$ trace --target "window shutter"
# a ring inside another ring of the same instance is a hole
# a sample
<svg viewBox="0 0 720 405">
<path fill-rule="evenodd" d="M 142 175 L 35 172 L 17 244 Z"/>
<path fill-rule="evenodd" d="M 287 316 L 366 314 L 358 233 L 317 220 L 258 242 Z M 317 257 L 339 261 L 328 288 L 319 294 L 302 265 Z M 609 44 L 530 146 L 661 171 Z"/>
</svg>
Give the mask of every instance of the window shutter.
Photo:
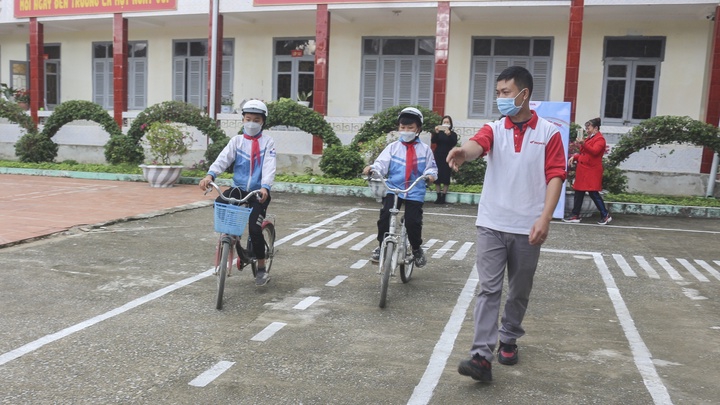
<svg viewBox="0 0 720 405">
<path fill-rule="evenodd" d="M 473 61 L 472 78 L 471 100 L 470 117 L 487 117 L 490 113 L 487 108 L 493 101 L 494 92 L 490 92 L 488 91 L 490 87 L 488 70 L 489 68 L 489 60 L 485 58 L 481 59 L 478 58 Z"/>
<path fill-rule="evenodd" d="M 114 109 L 114 74 L 113 63 L 112 59 L 107 59 L 106 65 L 107 75 L 106 73 L 107 81 L 106 83 L 107 95 L 106 99 L 107 101 L 106 109 Z"/>
<path fill-rule="evenodd" d="M 433 75 L 434 71 L 434 59 L 420 59 L 418 62 L 419 71 L 417 76 L 418 80 L 417 87 L 417 104 L 427 108 L 432 108 L 432 101 L 433 83 L 434 79 Z"/>
<path fill-rule="evenodd" d="M 382 73 L 382 80 L 380 90 L 381 101 L 380 110 L 384 110 L 397 104 L 395 101 L 396 75 L 397 65 L 397 60 L 391 59 L 381 59 Z"/>
<path fill-rule="evenodd" d="M 192 104 L 198 107 L 204 107 L 203 98 L 203 63 L 202 58 L 188 58 L 188 84 L 187 95 L 188 103 Z"/>
<path fill-rule="evenodd" d="M 146 81 L 147 73 L 147 62 L 146 58 L 134 58 L 130 64 L 131 70 L 129 73 L 130 81 L 129 79 L 128 109 L 141 110 L 146 108 L 146 99 L 147 85 Z"/>
<path fill-rule="evenodd" d="M 185 102 L 185 79 L 186 75 L 185 68 L 185 58 L 174 59 L 173 76 L 173 100 Z"/>
<path fill-rule="evenodd" d="M 534 87 L 533 91 L 532 100 L 537 101 L 549 101 L 549 60 L 534 60 L 532 63 L 532 67 L 531 72 L 533 76 L 533 83 Z"/>
<path fill-rule="evenodd" d="M 222 72 L 221 95 L 224 97 L 228 97 L 232 91 L 233 86 L 232 79 L 232 59 L 229 57 L 223 57 L 222 64 Z"/>
<path fill-rule="evenodd" d="M 106 61 L 103 59 L 95 59 L 93 62 L 93 102 L 107 108 L 105 100 L 105 95 L 107 94 L 106 67 Z"/>
<path fill-rule="evenodd" d="M 507 58 L 495 58 L 493 62 L 493 68 L 494 70 L 491 77 L 495 78 L 505 69 L 510 66 L 510 60 Z M 495 102 L 495 91 L 491 91 L 488 95 L 486 100 L 490 99 L 491 109 L 490 119 L 498 119 L 501 115 L 499 111 Z"/>
<path fill-rule="evenodd" d="M 362 83 L 361 108 L 361 114 L 372 114 L 376 112 L 376 105 L 378 70 L 378 66 L 379 62 L 377 58 L 371 58 L 365 57 L 364 62 Z"/>
</svg>

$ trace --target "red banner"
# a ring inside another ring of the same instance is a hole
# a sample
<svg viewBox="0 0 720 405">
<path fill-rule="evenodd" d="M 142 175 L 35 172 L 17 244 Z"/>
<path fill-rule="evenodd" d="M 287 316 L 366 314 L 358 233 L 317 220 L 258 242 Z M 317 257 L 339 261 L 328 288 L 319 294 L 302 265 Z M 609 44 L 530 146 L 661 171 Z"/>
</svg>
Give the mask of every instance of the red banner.
<svg viewBox="0 0 720 405">
<path fill-rule="evenodd" d="M 140 12 L 172 10 L 177 10 L 177 0 L 14 0 L 14 18 L 35 17 L 66 16 L 71 15 L 117 13 Z"/>
</svg>

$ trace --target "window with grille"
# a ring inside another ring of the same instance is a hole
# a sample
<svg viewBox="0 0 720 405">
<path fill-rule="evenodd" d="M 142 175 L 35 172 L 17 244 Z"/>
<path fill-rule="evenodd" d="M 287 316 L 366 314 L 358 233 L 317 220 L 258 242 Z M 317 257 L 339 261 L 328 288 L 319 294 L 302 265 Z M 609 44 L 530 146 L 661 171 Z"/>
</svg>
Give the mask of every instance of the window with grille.
<svg viewBox="0 0 720 405">
<path fill-rule="evenodd" d="M 127 106 L 128 110 L 144 110 L 147 106 L 147 55 L 148 45 L 146 41 L 128 42 L 128 101 Z M 93 45 L 93 101 L 109 110 L 114 109 L 113 60 L 113 44 L 109 42 L 97 42 Z"/>
<path fill-rule="evenodd" d="M 173 100 L 187 102 L 203 109 L 207 108 L 208 66 L 209 58 L 207 40 L 175 40 L 173 44 L 173 81 L 172 94 Z M 230 97 L 233 87 L 233 68 L 234 41 L 230 39 L 224 39 L 222 47 L 222 60 L 217 62 L 221 64 L 221 97 Z"/>
</svg>

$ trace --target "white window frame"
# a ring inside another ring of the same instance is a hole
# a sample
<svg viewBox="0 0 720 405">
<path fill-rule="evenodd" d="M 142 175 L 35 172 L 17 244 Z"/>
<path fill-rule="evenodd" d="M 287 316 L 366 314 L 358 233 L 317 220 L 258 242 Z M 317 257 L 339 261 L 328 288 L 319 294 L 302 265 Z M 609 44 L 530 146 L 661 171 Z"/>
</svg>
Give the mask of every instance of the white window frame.
<svg viewBox="0 0 720 405">
<path fill-rule="evenodd" d="M 148 51 L 148 45 L 147 41 L 130 41 L 128 44 L 130 48 L 128 52 L 128 83 L 127 106 L 127 110 L 144 110 L 147 106 L 147 76 L 148 56 L 140 57 L 133 56 L 134 52 L 133 50 L 136 45 L 143 44 Z M 98 45 L 113 45 L 112 42 L 105 41 L 101 42 L 93 42 L 92 70 L 93 84 L 93 102 L 97 103 L 107 110 L 112 110 L 114 107 L 114 59 L 113 55 L 103 58 L 96 58 L 94 55 L 94 47 Z"/>
<path fill-rule="evenodd" d="M 533 77 L 533 92 L 531 99 L 537 101 L 547 101 L 550 93 L 550 83 L 552 68 L 552 56 L 554 44 L 554 39 L 550 37 L 525 37 L 521 38 L 501 37 L 473 37 L 471 43 L 471 49 L 475 40 L 483 39 L 492 41 L 491 55 L 473 55 L 471 50 L 471 60 L 468 117 L 478 119 L 496 119 L 500 117 L 495 100 L 496 77 L 506 68 L 510 66 L 521 66 L 529 70 Z M 530 55 L 504 56 L 494 56 L 495 41 L 499 39 L 519 39 L 531 41 L 530 48 Z M 550 56 L 532 56 L 534 40 L 550 40 Z"/>
<path fill-rule="evenodd" d="M 400 105 L 418 105 L 428 108 L 432 108 L 434 77 L 434 55 L 417 55 L 418 41 L 429 38 L 415 38 L 415 55 L 367 55 L 363 54 L 362 59 L 359 110 L 360 115 L 371 115 L 393 106 Z M 398 39 L 398 37 L 363 37 L 360 42 L 364 50 L 364 41 L 368 39 L 376 39 L 381 41 L 389 39 Z"/>
<path fill-rule="evenodd" d="M 174 40 L 172 46 L 173 51 L 172 86 L 172 100 L 190 103 L 202 109 L 207 109 L 208 95 L 208 70 L 207 39 L 189 39 L 187 40 Z M 224 38 L 222 48 L 222 59 L 220 63 L 222 78 L 221 97 L 229 97 L 232 92 L 234 77 L 234 40 L 230 38 Z M 179 42 L 185 42 L 189 44 L 193 42 L 202 42 L 205 46 L 206 52 L 204 56 L 174 56 L 175 44 Z"/>
</svg>

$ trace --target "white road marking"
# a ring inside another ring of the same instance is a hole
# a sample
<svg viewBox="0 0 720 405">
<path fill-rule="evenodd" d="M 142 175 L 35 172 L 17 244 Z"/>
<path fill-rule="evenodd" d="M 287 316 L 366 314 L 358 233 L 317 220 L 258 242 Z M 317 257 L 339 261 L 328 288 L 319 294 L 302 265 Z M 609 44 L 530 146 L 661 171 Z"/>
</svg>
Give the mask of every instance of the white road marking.
<svg viewBox="0 0 720 405">
<path fill-rule="evenodd" d="M 327 283 L 324 285 L 333 287 L 338 285 L 344 281 L 346 278 L 347 280 L 347 276 L 343 275 L 338 275 L 340 276 L 337 276 Z"/>
<path fill-rule="evenodd" d="M 676 260 L 701 282 L 709 282 L 709 279 L 706 277 L 693 266 L 690 262 L 685 259 L 680 258 L 676 258 Z"/>
<path fill-rule="evenodd" d="M 294 238 L 309 232 L 330 223 L 335 220 L 341 218 L 354 212 L 358 210 L 358 208 L 352 208 L 354 209 L 347 210 L 313 225 L 299 230 L 275 242 L 275 246 L 281 245 Z"/>
<path fill-rule="evenodd" d="M 337 231 L 332 234 L 308 245 L 310 247 L 317 247 L 334 239 L 347 233 L 347 231 Z"/>
<path fill-rule="evenodd" d="M 361 250 L 363 248 L 369 243 L 372 241 L 377 239 L 377 235 L 373 234 L 371 234 L 360 242 L 351 247 L 350 250 L 357 251 Z"/>
<path fill-rule="evenodd" d="M 273 322 L 260 332 L 251 338 L 250 340 L 263 342 L 270 338 L 277 332 L 287 325 L 286 323 L 278 322 Z"/>
<path fill-rule="evenodd" d="M 220 361 L 212 367 L 191 381 L 189 385 L 197 387 L 204 387 L 213 381 L 232 366 L 236 363 L 234 362 L 224 361 Z"/>
<path fill-rule="evenodd" d="M 436 244 L 436 243 L 440 241 L 437 239 L 430 239 L 425 243 L 426 244 L 422 246 L 425 250 L 426 251 Z"/>
<path fill-rule="evenodd" d="M 697 259 L 694 261 L 717 279 L 720 280 L 720 272 L 719 272 L 713 268 L 706 262 L 702 260 L 697 260 Z"/>
<path fill-rule="evenodd" d="M 473 266 L 465 285 L 459 296 L 448 321 L 439 339 L 436 344 L 425 371 L 420 381 L 416 386 L 411 397 L 408 401 L 408 404 L 418 405 L 429 403 L 435 388 L 445 368 L 448 359 L 452 352 L 453 348 L 469 306 L 472 301 L 475 289 L 479 281 L 476 277 L 476 267 Z"/>
<path fill-rule="evenodd" d="M 303 238 L 293 243 L 293 247 L 294 246 L 302 245 L 328 231 L 326 230 L 322 229 L 315 232 L 310 235 Z"/>
<path fill-rule="evenodd" d="M 469 251 L 472 247 L 474 243 L 472 242 L 465 242 L 461 248 L 451 257 L 451 260 L 463 260 L 466 256 Z"/>
<path fill-rule="evenodd" d="M 331 244 L 327 246 L 327 248 L 332 249 L 336 249 L 341 246 L 350 241 L 358 236 L 363 234 L 363 232 L 355 232 L 351 234 L 342 239 Z"/>
<path fill-rule="evenodd" d="M 309 296 L 311 297 L 307 297 L 293 307 L 293 309 L 304 310 L 320 299 L 320 297 L 316 296 Z"/>
<path fill-rule="evenodd" d="M 435 259 L 443 257 L 457 242 L 458 241 L 454 241 L 450 240 L 452 241 L 447 241 L 443 246 L 434 253 L 431 257 Z"/>
<path fill-rule="evenodd" d="M 368 260 L 362 259 L 363 260 L 358 260 L 357 262 L 350 266 L 350 268 L 354 269 L 358 269 L 364 267 L 364 265 L 368 263 Z"/>
<path fill-rule="evenodd" d="M 685 295 L 692 300 L 705 300 L 709 298 L 702 296 L 698 290 L 690 288 L 683 287 L 682 290 L 683 294 Z"/>
<path fill-rule="evenodd" d="M 627 338 L 632 352 L 635 364 L 643 378 L 643 381 L 651 396 L 655 404 L 672 404 L 672 401 L 667 390 L 659 376 L 652 360 L 652 355 L 644 342 L 637 329 L 628 309 L 612 276 L 601 254 L 599 253 L 592 253 L 597 267 L 606 286 L 606 289 L 619 319 L 619 322 Z"/>
<path fill-rule="evenodd" d="M 659 279 L 660 278 L 658 274 L 649 264 L 644 257 L 640 256 L 634 256 L 635 260 L 636 260 L 643 270 L 645 270 L 646 274 L 651 278 Z"/>
<path fill-rule="evenodd" d="M 633 277 L 637 277 L 636 273 L 632 270 L 622 255 L 618 254 L 612 254 L 613 257 L 618 265 L 626 276 Z"/>
<path fill-rule="evenodd" d="M 123 313 L 150 301 L 154 300 L 180 288 L 207 277 L 213 274 L 214 267 L 201 273 L 177 282 L 161 289 L 129 302 L 124 305 L 74 325 L 52 334 L 43 337 L 1 355 L 0 356 L 0 366 L 53 342 L 85 329 L 98 323 Z"/>
<path fill-rule="evenodd" d="M 667 260 L 667 259 L 660 257 L 655 257 L 655 259 L 666 271 L 672 280 L 681 281 L 685 279 L 671 266 Z"/>
</svg>

